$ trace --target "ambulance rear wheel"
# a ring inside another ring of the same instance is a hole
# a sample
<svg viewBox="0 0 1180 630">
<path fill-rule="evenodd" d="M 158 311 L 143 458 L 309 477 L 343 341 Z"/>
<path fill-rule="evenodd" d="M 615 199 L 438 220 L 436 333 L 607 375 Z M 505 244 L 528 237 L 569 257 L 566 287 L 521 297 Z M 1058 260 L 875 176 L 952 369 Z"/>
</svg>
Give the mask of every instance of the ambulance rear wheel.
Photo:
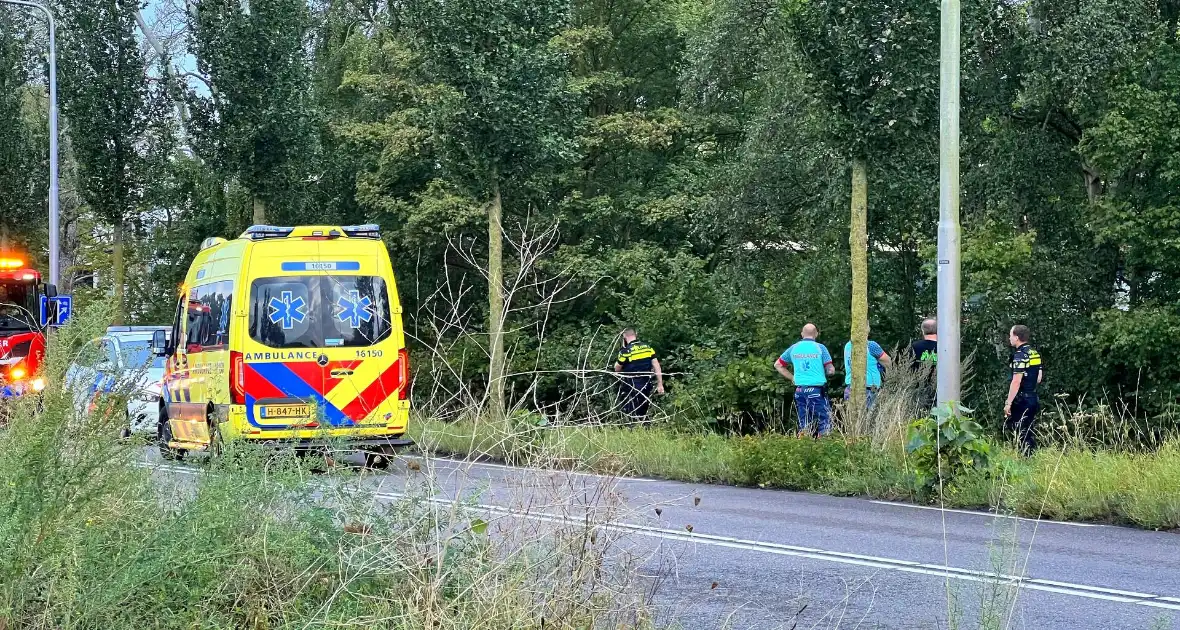
<svg viewBox="0 0 1180 630">
<path fill-rule="evenodd" d="M 379 470 L 384 470 L 388 468 L 391 462 L 391 450 L 379 447 L 379 450 L 367 451 L 364 453 L 365 459 L 365 467 L 370 469 Z"/>
<path fill-rule="evenodd" d="M 166 414 L 162 414 L 157 433 L 157 441 L 161 457 L 166 460 L 182 460 L 185 454 L 184 450 L 171 447 L 169 444 L 173 439 L 172 429 Z"/>
</svg>

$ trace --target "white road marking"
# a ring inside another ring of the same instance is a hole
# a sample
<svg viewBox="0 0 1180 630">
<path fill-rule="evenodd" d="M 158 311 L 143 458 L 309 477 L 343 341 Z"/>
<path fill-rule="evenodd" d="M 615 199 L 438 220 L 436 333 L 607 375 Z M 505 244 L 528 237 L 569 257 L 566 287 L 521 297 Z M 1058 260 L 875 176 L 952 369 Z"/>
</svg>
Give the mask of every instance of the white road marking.
<svg viewBox="0 0 1180 630">
<path fill-rule="evenodd" d="M 1083 598 L 1180 611 L 1180 598 L 1037 578 L 996 573 L 876 556 L 858 554 L 694 532 L 689 532 L 622 522 L 605 522 L 594 525 L 604 530 L 630 533 L 667 540 L 785 556 L 789 556 L 864 567 L 974 582 L 1006 585 L 1031 590 Z M 474 504 L 438 497 L 428 497 L 426 501 L 447 505 L 461 504 L 506 516 L 559 524 L 585 524 L 584 520 L 554 514 L 524 512 L 496 505 Z M 145 462 L 140 466 L 194 476 L 201 474 L 200 470 L 169 464 L 154 464 Z M 398 492 L 377 492 L 373 496 L 386 499 L 413 498 Z"/>
<path fill-rule="evenodd" d="M 512 466 L 483 461 L 473 461 L 449 458 L 426 458 L 415 455 L 401 455 L 401 459 L 411 459 L 421 461 L 443 461 L 453 464 L 469 466 L 480 466 L 508 471 L 520 471 L 556 474 L 560 473 L 574 475 L 578 477 L 591 477 L 621 481 L 647 481 L 653 483 L 688 484 L 688 481 L 679 481 L 668 479 L 652 479 L 645 477 L 621 477 L 621 475 L 613 475 L 559 470 L 559 468 L 535 468 L 527 466 Z M 1071 527 L 1109 527 L 1100 523 L 1072 523 L 1074 521 L 1026 518 L 975 510 L 961 510 L 951 507 L 940 507 L 929 505 L 918 505 L 893 501 L 883 501 L 869 499 L 868 503 L 898 507 L 911 507 L 917 510 L 928 510 L 961 514 L 968 514 L 973 517 L 998 518 L 1007 518 L 1053 525 L 1065 525 Z M 765 488 L 746 488 L 746 490 L 765 490 Z M 741 486 L 721 486 L 725 487 L 743 487 Z M 788 491 L 771 491 L 775 492 L 790 492 Z"/>
<path fill-rule="evenodd" d="M 617 475 L 608 475 L 595 473 L 572 471 L 554 468 L 542 468 L 519 466 L 512 466 L 504 464 L 456 459 L 448 457 L 425 457 L 409 455 L 398 455 L 400 459 L 415 460 L 426 462 L 444 462 L 468 466 L 475 466 L 507 470 L 555 474 L 560 473 L 575 476 L 590 477 L 620 481 L 651 482 L 658 482 L 662 483 L 672 481 L 641 477 Z"/>
<path fill-rule="evenodd" d="M 1067 526 L 1088 528 L 1109 526 L 1103 524 L 1059 521 L 1044 519 L 1038 519 L 972 510 L 948 508 L 943 508 L 935 506 L 929 506 L 906 503 L 876 500 L 870 500 L 869 503 L 899 507 L 955 513 L 994 518 L 1002 518 Z"/>
<path fill-rule="evenodd" d="M 652 527 L 630 523 L 608 522 L 594 525 L 609 531 L 627 532 L 662 539 L 803 558 L 968 581 L 1015 586 L 1020 588 L 1085 598 L 1154 607 L 1180 611 L 1180 600 L 1174 598 L 1087 585 L 981 571 L 888 558 L 715 535 Z M 495 505 L 477 504 L 472 507 L 503 515 L 551 523 L 584 524 L 583 520 L 552 514 L 521 512 Z M 407 495 L 388 491 L 374 496 L 390 499 L 404 499 Z M 434 497 L 427 500 L 453 506 L 455 500 Z"/>
</svg>

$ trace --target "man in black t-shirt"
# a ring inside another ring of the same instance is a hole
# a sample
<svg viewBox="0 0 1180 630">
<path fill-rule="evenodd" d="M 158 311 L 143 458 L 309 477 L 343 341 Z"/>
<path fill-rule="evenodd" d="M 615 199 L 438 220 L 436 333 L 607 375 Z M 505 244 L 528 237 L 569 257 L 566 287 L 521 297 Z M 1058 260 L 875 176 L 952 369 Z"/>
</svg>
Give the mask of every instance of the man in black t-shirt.
<svg viewBox="0 0 1180 630">
<path fill-rule="evenodd" d="M 938 355 L 937 340 L 937 323 L 935 319 L 928 318 L 923 321 L 921 325 L 922 338 L 912 343 L 911 350 L 913 356 L 911 367 L 921 382 L 918 387 L 919 406 L 924 409 L 929 409 L 933 407 L 936 401 L 935 378 Z"/>
<path fill-rule="evenodd" d="M 1036 447 L 1033 425 L 1039 410 L 1038 384 L 1042 381 L 1044 373 L 1041 355 L 1029 344 L 1030 332 L 1028 326 L 1016 325 L 1010 330 L 1009 341 L 1011 346 L 1015 348 L 1010 365 L 1011 371 L 1011 380 L 1005 408 L 1006 430 L 1015 433 L 1022 453 L 1028 456 Z"/>
<path fill-rule="evenodd" d="M 935 319 L 925 319 L 921 325 L 922 339 L 915 341 L 911 346 L 913 357 L 912 367 L 915 371 L 927 365 L 932 366 L 937 365 L 937 323 Z"/>
</svg>

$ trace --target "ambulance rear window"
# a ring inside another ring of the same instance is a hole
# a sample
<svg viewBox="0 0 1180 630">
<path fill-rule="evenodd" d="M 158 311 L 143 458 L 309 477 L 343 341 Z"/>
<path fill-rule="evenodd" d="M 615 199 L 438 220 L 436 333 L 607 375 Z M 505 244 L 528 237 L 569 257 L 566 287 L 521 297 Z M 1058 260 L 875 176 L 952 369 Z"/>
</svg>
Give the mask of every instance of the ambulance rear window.
<svg viewBox="0 0 1180 630">
<path fill-rule="evenodd" d="M 249 334 L 254 340 L 274 348 L 317 348 L 370 346 L 391 335 L 390 306 L 385 283 L 380 277 L 323 275 L 319 276 L 290 276 L 258 279 L 251 284 Z"/>
</svg>

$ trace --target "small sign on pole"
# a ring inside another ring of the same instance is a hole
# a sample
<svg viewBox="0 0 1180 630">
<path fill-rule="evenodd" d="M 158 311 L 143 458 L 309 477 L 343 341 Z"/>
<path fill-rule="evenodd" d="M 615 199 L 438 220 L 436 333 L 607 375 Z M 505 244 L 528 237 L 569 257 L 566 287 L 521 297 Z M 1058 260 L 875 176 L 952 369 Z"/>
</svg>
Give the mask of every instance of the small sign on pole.
<svg viewBox="0 0 1180 630">
<path fill-rule="evenodd" d="M 72 314 L 72 295 L 59 295 L 54 297 L 40 296 L 40 310 L 39 319 L 41 327 L 50 326 L 58 327 L 63 325 L 68 321 Z"/>
<path fill-rule="evenodd" d="M 69 320 L 72 314 L 72 295 L 59 295 L 53 298 L 56 303 L 56 310 L 55 326 L 62 326 Z"/>
</svg>

